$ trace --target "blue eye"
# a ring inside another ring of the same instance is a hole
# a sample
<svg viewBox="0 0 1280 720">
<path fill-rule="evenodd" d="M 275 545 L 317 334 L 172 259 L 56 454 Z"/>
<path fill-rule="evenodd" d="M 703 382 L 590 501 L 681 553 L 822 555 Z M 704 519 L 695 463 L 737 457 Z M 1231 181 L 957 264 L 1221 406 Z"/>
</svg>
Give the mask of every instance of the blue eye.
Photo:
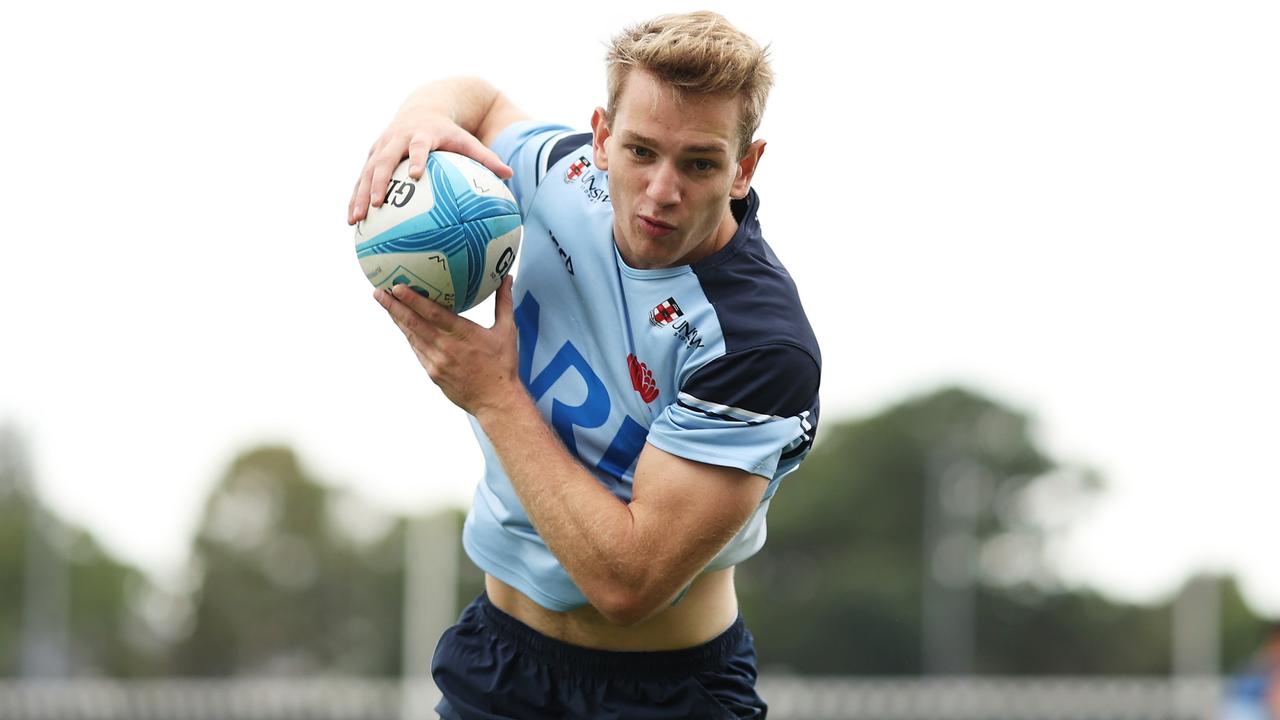
<svg viewBox="0 0 1280 720">
<path fill-rule="evenodd" d="M 652 155 L 651 151 L 647 148 L 636 146 L 628 146 L 629 149 L 636 158 L 646 158 Z"/>
<path fill-rule="evenodd" d="M 694 167 L 697 171 L 704 172 L 712 170 L 716 167 L 714 163 L 708 160 L 693 160 Z"/>
</svg>

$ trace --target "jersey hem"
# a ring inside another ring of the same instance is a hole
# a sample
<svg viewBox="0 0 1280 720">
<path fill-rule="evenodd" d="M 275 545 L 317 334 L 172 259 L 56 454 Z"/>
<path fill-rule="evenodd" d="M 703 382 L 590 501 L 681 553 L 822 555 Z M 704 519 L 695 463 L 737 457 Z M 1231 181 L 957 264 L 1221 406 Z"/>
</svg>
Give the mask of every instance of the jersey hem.
<svg viewBox="0 0 1280 720">
<path fill-rule="evenodd" d="M 468 534 L 463 532 L 463 548 L 482 570 L 523 593 L 543 607 L 554 612 L 567 612 L 591 603 L 573 604 L 567 603 L 550 595 L 533 585 L 515 570 L 487 554 L 471 541 Z"/>
</svg>

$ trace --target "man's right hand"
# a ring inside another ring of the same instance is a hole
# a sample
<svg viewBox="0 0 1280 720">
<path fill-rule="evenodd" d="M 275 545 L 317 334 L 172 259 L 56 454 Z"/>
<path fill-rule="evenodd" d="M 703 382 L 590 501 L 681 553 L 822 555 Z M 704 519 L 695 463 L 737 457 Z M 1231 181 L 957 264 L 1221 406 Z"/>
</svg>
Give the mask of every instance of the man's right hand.
<svg viewBox="0 0 1280 720">
<path fill-rule="evenodd" d="M 455 122 L 438 104 L 414 96 L 400 109 L 389 126 L 372 146 L 349 203 L 348 224 L 353 225 L 367 217 L 368 207 L 378 207 L 383 203 L 390 178 L 395 169 L 406 156 L 410 158 L 409 176 L 417 181 L 423 174 L 428 153 L 437 149 L 455 152 L 478 161 L 501 178 L 506 179 L 512 177 L 512 170 L 474 135 Z"/>
</svg>

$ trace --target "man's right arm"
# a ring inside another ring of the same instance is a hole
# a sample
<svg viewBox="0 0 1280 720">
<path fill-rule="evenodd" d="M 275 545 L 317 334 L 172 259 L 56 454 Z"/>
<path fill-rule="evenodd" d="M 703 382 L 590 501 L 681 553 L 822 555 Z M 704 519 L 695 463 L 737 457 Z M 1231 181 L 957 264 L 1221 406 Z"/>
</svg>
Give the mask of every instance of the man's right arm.
<svg viewBox="0 0 1280 720">
<path fill-rule="evenodd" d="M 428 153 L 433 150 L 447 150 L 473 158 L 502 178 L 511 178 L 512 172 L 489 147 L 503 129 L 527 116 L 497 89 L 486 81 L 475 77 L 455 77 L 434 82 L 415 91 L 399 110 L 388 127 L 373 145 L 349 204 L 348 223 L 353 224 L 365 218 L 368 208 L 382 205 L 389 180 L 396 167 L 406 156 L 410 158 L 410 177 L 421 179 Z"/>
</svg>

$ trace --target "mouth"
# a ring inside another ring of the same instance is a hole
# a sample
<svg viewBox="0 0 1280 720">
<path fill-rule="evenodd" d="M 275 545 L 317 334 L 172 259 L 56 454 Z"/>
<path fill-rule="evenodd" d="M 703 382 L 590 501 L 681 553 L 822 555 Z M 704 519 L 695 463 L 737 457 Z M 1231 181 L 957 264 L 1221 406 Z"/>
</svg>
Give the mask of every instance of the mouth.
<svg viewBox="0 0 1280 720">
<path fill-rule="evenodd" d="M 638 215 L 642 229 L 649 235 L 654 238 L 660 238 L 665 236 L 676 230 L 675 226 L 648 217 L 643 215 Z"/>
</svg>

